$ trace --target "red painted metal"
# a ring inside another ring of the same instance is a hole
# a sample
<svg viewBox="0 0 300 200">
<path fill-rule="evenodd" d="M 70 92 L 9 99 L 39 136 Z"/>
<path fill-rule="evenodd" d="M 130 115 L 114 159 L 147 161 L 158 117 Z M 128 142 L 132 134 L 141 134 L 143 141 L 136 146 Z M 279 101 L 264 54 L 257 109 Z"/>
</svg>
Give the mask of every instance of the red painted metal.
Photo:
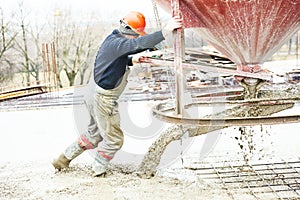
<svg viewBox="0 0 300 200">
<path fill-rule="evenodd" d="M 238 69 L 244 71 L 249 71 L 249 68 L 259 69 L 261 64 L 271 56 L 294 34 L 300 29 L 300 0 L 180 0 L 180 7 L 182 15 L 184 19 L 184 24 L 185 28 L 196 28 L 195 31 L 199 33 L 201 37 L 212 45 L 219 51 L 238 65 Z M 171 0 L 157 0 L 158 4 L 167 11 L 171 12 Z"/>
</svg>

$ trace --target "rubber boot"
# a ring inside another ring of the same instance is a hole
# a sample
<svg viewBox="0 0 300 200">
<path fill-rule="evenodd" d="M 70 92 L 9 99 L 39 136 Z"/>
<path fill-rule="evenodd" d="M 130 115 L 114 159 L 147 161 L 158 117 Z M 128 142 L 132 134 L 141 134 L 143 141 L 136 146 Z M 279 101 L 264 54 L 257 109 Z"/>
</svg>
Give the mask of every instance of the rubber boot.
<svg viewBox="0 0 300 200">
<path fill-rule="evenodd" d="M 94 161 L 93 166 L 93 172 L 94 170 L 93 176 L 95 177 L 99 177 L 105 174 L 106 172 L 106 165 L 103 165 L 103 164 L 96 161 Z"/>
<path fill-rule="evenodd" d="M 78 142 L 75 142 L 69 146 L 65 151 L 65 152 L 61 154 L 58 158 L 53 161 L 52 164 L 53 165 L 55 169 L 60 170 L 69 167 L 69 165 L 71 161 L 85 151 L 79 146 Z"/>
<path fill-rule="evenodd" d="M 69 167 L 69 165 L 71 161 L 72 160 L 67 159 L 63 153 L 59 156 L 59 157 L 52 162 L 52 164 L 54 167 L 56 169 L 60 171 L 62 169 Z"/>
<path fill-rule="evenodd" d="M 94 177 L 98 177 L 104 175 L 106 173 L 107 167 L 109 160 L 106 159 L 98 155 L 96 155 L 93 165 L 92 170 L 93 168 L 94 173 L 93 175 Z"/>
</svg>

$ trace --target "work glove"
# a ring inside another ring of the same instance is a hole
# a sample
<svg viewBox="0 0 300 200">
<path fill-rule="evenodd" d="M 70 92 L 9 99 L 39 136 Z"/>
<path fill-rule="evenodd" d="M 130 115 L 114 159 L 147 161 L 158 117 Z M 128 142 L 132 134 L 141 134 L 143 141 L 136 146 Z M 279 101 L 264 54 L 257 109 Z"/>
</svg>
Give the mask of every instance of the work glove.
<svg viewBox="0 0 300 200">
<path fill-rule="evenodd" d="M 182 28 L 183 24 L 183 20 L 179 16 L 175 16 L 171 18 L 163 28 L 162 31 L 164 38 L 165 38 L 171 33 L 172 33 L 173 30 L 180 28 Z"/>
<path fill-rule="evenodd" d="M 147 63 L 152 64 L 150 58 L 157 58 L 162 57 L 163 53 L 162 51 L 156 50 L 157 51 L 146 52 L 138 53 L 133 55 L 132 58 L 132 64 L 134 65 L 138 63 Z"/>
<path fill-rule="evenodd" d="M 147 58 L 147 56 L 142 53 L 137 53 L 139 54 L 134 54 L 132 57 L 132 64 L 134 65 L 140 63 L 147 63 L 151 62 L 149 60 L 149 58 Z"/>
</svg>

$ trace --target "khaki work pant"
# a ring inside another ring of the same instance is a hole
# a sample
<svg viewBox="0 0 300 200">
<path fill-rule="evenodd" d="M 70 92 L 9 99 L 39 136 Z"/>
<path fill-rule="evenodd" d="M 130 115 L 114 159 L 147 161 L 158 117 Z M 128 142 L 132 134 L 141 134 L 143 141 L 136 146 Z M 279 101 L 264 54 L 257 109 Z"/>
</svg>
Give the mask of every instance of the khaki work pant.
<svg viewBox="0 0 300 200">
<path fill-rule="evenodd" d="M 96 155 L 95 160 L 104 165 L 106 165 L 114 156 L 117 151 L 120 150 L 123 144 L 124 137 L 123 132 L 120 127 L 120 116 L 118 108 L 118 102 L 119 97 L 124 90 L 127 84 L 127 78 L 130 70 L 128 69 L 123 77 L 122 81 L 116 88 L 109 90 L 103 89 L 94 83 L 92 78 L 89 84 L 90 91 L 85 96 L 85 103 L 89 112 L 90 116 L 90 121 L 88 126 L 88 130 L 83 134 L 79 136 L 78 141 L 74 143 L 66 149 L 65 154 L 68 159 L 72 159 L 81 154 L 84 150 L 91 149 L 96 149 Z"/>
</svg>

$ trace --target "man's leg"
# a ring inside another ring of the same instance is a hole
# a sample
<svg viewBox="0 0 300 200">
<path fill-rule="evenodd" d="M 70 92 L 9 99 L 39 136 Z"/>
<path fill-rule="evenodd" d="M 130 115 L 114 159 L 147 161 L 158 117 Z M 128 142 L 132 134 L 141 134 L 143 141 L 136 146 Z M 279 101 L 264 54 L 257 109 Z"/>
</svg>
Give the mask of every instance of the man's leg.
<svg viewBox="0 0 300 200">
<path fill-rule="evenodd" d="M 116 126 L 110 122 L 111 123 L 108 123 L 110 128 L 107 130 L 109 130 L 103 137 L 103 141 L 101 142 L 100 143 L 96 153 L 95 159 L 93 167 L 94 173 L 95 171 L 94 176 L 98 176 L 102 174 L 106 171 L 107 165 L 109 162 L 114 156 L 117 151 L 120 150 L 123 144 L 123 133 L 120 128 L 119 126 Z"/>
<path fill-rule="evenodd" d="M 94 119 L 91 115 L 90 120 L 90 121 L 87 132 L 79 136 L 79 137 L 76 141 L 66 148 L 64 152 L 56 159 L 52 162 L 52 166 L 53 165 L 55 169 L 61 170 L 61 169 L 69 167 L 70 162 L 86 150 L 89 149 L 93 149 L 98 146 L 98 142 L 102 141 L 102 137 L 100 135 L 99 130 L 96 123 Z"/>
<path fill-rule="evenodd" d="M 70 162 L 84 151 L 79 145 L 77 141 L 68 146 L 64 152 L 60 154 L 58 158 L 54 159 L 54 160 L 52 163 L 55 169 L 60 170 L 69 167 Z"/>
<path fill-rule="evenodd" d="M 112 103 L 111 99 L 106 100 L 105 98 L 99 98 L 96 104 L 95 109 L 95 118 L 99 127 L 101 135 L 103 139 L 98 146 L 93 167 L 94 172 L 94 176 L 98 176 L 104 173 L 110 160 L 114 157 L 115 153 L 122 148 L 124 138 L 123 133 L 120 127 L 120 115 L 118 110 L 118 106 L 117 102 Z"/>
</svg>

